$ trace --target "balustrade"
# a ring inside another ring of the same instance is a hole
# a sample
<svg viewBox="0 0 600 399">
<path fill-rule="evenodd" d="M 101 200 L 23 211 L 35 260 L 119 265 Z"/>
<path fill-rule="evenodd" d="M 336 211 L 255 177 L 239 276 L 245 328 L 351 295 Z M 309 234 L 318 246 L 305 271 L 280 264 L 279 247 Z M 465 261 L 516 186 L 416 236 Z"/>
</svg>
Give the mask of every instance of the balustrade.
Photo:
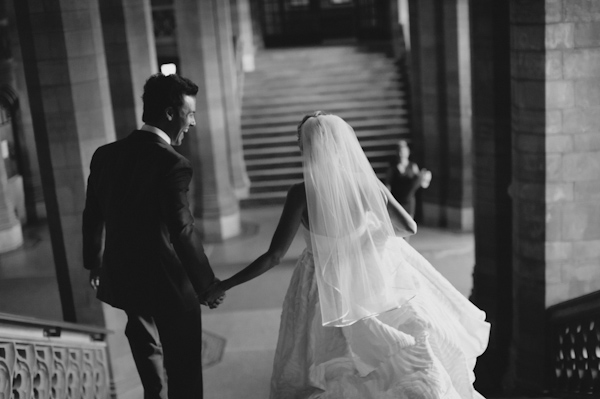
<svg viewBox="0 0 600 399">
<path fill-rule="evenodd" d="M 108 331 L 104 329 L 79 325 L 71 323 L 53 322 L 0 313 L 0 399 L 107 399 L 110 395 L 110 386 L 109 363 L 105 339 Z"/>
<path fill-rule="evenodd" d="M 600 291 L 553 306 L 548 309 L 549 342 L 548 340 L 549 357 L 548 362 L 550 366 L 549 374 L 550 386 L 553 393 L 570 399 L 600 397 Z"/>
</svg>

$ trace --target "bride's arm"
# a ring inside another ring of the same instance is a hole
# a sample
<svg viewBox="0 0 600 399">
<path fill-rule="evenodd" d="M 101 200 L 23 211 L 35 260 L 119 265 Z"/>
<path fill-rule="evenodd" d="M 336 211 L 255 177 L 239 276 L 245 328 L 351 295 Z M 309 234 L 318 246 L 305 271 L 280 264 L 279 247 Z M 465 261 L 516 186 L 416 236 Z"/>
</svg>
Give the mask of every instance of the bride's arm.
<svg viewBox="0 0 600 399">
<path fill-rule="evenodd" d="M 306 206 L 306 196 L 304 188 L 304 184 L 297 184 L 291 187 L 287 195 L 284 207 L 277 227 L 274 233 L 269 249 L 248 266 L 240 271 L 230 278 L 223 281 L 219 284 L 219 288 L 225 291 L 233 287 L 257 277 L 273 267 L 279 264 L 281 259 L 287 252 L 296 234 L 301 222 L 301 218 Z"/>
<path fill-rule="evenodd" d="M 409 236 L 415 234 L 417 231 L 417 224 L 406 210 L 400 205 L 387 188 L 383 187 L 383 190 L 386 196 L 387 202 L 387 206 L 394 229 L 397 235 L 403 237 Z"/>
</svg>

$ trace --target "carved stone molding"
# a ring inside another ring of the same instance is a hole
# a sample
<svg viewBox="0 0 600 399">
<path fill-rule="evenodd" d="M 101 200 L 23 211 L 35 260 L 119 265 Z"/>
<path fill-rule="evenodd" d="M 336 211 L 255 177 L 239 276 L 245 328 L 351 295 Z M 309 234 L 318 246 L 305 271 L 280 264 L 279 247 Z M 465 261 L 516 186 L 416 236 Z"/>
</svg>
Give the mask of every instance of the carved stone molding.
<svg viewBox="0 0 600 399">
<path fill-rule="evenodd" d="M 8 341 L 0 338 L 0 399 L 105 399 L 109 397 L 109 387 L 108 368 L 105 345 L 67 345 L 59 343 L 48 344 L 31 342 Z"/>
<path fill-rule="evenodd" d="M 58 322 L 49 322 L 36 319 L 4 314 L 0 314 L 0 399 L 107 399 L 111 396 L 110 385 L 109 363 L 105 339 L 107 331 L 101 328 Z"/>
</svg>

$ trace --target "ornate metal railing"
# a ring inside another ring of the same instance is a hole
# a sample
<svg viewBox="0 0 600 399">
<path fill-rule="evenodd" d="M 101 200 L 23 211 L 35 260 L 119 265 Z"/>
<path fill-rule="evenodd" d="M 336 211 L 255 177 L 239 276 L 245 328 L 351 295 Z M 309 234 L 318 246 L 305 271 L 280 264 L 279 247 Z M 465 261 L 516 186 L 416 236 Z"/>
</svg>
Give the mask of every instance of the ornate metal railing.
<svg viewBox="0 0 600 399">
<path fill-rule="evenodd" d="M 109 364 L 105 339 L 108 331 L 102 328 L 90 327 L 70 323 L 54 322 L 0 313 L 0 398 L 5 399 L 107 399 L 111 396 L 110 387 Z"/>
<path fill-rule="evenodd" d="M 556 395 L 571 399 L 578 398 L 600 398 L 600 291 L 598 291 L 551 307 L 547 310 L 549 331 L 548 348 L 549 379 L 551 392 Z"/>
</svg>

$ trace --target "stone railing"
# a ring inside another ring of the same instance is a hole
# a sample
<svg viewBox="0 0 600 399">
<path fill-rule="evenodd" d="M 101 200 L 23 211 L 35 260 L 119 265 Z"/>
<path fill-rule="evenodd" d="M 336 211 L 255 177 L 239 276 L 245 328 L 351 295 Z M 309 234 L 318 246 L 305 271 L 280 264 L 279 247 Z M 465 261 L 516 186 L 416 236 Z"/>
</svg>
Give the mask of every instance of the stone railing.
<svg viewBox="0 0 600 399">
<path fill-rule="evenodd" d="M 106 399 L 111 396 L 110 387 L 109 363 L 105 338 L 109 330 L 69 323 L 54 322 L 0 313 L 0 399 Z"/>
<path fill-rule="evenodd" d="M 600 398 L 600 291 L 555 305 L 547 310 L 548 318 L 548 340 L 549 388 L 554 395 L 571 399 L 578 398 Z"/>
</svg>

